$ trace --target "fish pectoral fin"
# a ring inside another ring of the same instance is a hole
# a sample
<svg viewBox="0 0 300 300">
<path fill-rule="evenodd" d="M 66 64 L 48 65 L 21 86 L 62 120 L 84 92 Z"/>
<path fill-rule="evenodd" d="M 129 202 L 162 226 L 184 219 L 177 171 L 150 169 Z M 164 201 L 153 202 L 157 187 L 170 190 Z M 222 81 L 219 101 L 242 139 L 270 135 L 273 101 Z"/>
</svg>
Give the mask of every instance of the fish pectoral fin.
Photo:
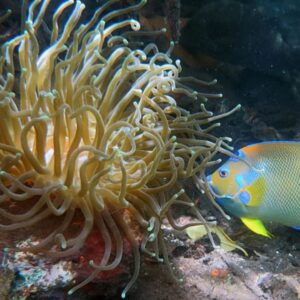
<svg viewBox="0 0 300 300">
<path fill-rule="evenodd" d="M 270 238 L 272 237 L 272 234 L 268 232 L 268 231 L 263 224 L 259 219 L 243 218 L 241 218 L 241 220 L 244 224 L 246 226 L 251 230 L 257 234 Z"/>
</svg>

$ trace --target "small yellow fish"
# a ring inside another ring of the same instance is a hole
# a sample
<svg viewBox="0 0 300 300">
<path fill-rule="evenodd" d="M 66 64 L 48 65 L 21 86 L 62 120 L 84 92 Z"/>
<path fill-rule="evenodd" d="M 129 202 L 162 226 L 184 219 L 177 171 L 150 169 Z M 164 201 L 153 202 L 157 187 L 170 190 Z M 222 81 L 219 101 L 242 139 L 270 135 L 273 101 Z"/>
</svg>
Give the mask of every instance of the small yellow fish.
<svg viewBox="0 0 300 300">
<path fill-rule="evenodd" d="M 238 158 L 232 157 L 211 175 L 206 177 L 212 192 L 215 196 L 218 203 L 229 213 L 240 218 L 247 227 L 256 233 L 265 236 L 270 237 L 271 235 L 264 226 L 262 221 L 271 221 L 300 229 L 300 142 L 277 141 L 275 142 L 267 142 L 250 145 L 243 148 L 238 151 Z"/>
</svg>

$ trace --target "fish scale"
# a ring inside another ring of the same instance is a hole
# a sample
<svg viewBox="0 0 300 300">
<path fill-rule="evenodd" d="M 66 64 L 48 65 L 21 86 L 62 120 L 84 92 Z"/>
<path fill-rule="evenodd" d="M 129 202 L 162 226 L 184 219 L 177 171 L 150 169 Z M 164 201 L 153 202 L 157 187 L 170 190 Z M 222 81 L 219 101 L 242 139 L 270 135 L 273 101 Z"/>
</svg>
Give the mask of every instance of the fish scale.
<svg viewBox="0 0 300 300">
<path fill-rule="evenodd" d="M 261 143 L 259 149 L 251 159 L 254 166 L 258 169 L 263 169 L 262 174 L 266 181 L 267 190 L 265 195 L 259 208 L 259 217 L 264 220 L 276 220 L 280 223 L 292 226 L 300 224 L 300 143 L 296 142 L 291 143 L 282 143 L 278 144 L 272 143 Z M 255 156 L 260 156 L 256 164 Z"/>
</svg>

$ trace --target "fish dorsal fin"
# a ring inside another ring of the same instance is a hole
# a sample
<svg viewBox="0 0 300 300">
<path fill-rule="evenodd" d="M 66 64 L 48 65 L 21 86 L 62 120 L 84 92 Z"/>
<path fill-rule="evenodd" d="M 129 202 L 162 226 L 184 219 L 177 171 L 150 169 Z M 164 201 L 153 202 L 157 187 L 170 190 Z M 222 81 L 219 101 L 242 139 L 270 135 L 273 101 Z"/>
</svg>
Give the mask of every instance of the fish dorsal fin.
<svg viewBox="0 0 300 300">
<path fill-rule="evenodd" d="M 248 193 L 250 196 L 250 200 L 247 206 L 255 207 L 260 205 L 265 195 L 266 189 L 266 184 L 265 179 L 261 176 L 260 175 L 254 182 L 248 186 L 244 188 L 244 191 L 248 192 Z"/>
<path fill-rule="evenodd" d="M 270 238 L 272 237 L 271 233 L 269 233 L 263 224 L 259 219 L 243 218 L 241 218 L 242 222 L 251 230 L 257 234 Z"/>
</svg>

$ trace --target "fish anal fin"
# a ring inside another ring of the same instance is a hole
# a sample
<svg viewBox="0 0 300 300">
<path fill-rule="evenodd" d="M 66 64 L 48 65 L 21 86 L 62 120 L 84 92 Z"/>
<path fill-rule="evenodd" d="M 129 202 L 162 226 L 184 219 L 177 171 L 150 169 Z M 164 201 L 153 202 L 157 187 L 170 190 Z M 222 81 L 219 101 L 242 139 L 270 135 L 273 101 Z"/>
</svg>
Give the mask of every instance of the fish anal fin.
<svg viewBox="0 0 300 300">
<path fill-rule="evenodd" d="M 244 224 L 246 226 L 251 230 L 257 234 L 270 238 L 272 237 L 272 234 L 268 232 L 268 231 L 263 224 L 259 219 L 243 218 L 241 218 L 241 220 Z"/>
</svg>

